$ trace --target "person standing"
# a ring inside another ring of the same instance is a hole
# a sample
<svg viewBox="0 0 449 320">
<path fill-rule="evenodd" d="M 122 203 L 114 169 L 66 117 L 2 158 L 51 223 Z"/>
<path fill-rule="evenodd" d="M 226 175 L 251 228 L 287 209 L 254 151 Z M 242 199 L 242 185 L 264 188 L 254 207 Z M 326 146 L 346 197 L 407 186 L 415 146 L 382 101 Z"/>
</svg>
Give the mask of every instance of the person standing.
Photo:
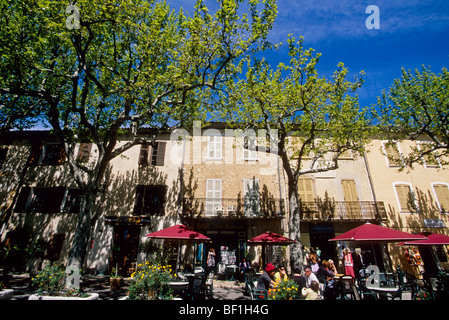
<svg viewBox="0 0 449 320">
<path fill-rule="evenodd" d="M 347 247 L 345 250 L 344 248 L 344 259 L 345 273 L 346 275 L 350 275 L 355 278 L 354 269 L 353 267 L 354 265 L 351 252 Z"/>
<path fill-rule="evenodd" d="M 207 259 L 207 274 L 214 270 L 215 266 L 215 252 L 214 248 L 210 248 Z"/>
</svg>

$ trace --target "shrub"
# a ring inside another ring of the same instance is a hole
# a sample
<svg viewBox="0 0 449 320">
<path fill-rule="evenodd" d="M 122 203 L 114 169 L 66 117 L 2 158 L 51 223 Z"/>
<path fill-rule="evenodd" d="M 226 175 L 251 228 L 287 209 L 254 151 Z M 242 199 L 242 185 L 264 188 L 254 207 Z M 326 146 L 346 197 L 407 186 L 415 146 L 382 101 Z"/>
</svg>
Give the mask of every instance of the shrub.
<svg viewBox="0 0 449 320">
<path fill-rule="evenodd" d="M 148 261 L 143 264 L 139 264 L 135 272 L 131 275 L 132 279 L 132 283 L 129 287 L 129 299 L 134 300 L 164 299 L 171 299 L 172 290 L 169 284 L 173 277 L 171 273 L 172 271 L 170 265 L 165 266 L 158 264 L 151 265 Z"/>
</svg>

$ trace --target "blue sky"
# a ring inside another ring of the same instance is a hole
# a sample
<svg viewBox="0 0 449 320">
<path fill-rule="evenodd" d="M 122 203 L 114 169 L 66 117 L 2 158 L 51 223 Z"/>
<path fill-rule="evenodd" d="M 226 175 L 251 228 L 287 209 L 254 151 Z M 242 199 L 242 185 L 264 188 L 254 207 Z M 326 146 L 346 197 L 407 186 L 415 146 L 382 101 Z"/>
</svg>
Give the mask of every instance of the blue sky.
<svg viewBox="0 0 449 320">
<path fill-rule="evenodd" d="M 394 80 L 400 77 L 402 67 L 413 70 L 424 65 L 430 67 L 433 72 L 440 73 L 443 67 L 449 67 L 449 0 L 392 0 L 388 1 L 366 0 L 278 0 L 278 17 L 268 39 L 274 43 L 286 43 L 287 35 L 291 33 L 297 38 L 302 34 L 305 47 L 314 49 L 323 54 L 317 68 L 321 75 L 330 77 L 341 60 L 349 70 L 352 76 L 363 70 L 366 72 L 364 86 L 358 91 L 361 106 L 371 105 L 376 102 L 376 97 L 391 86 Z M 372 4 L 379 8 L 380 29 L 367 29 L 365 22 L 370 15 L 365 9 Z M 274 66 L 280 61 L 289 62 L 285 49 L 267 56 Z M 189 11 L 194 7 L 195 0 L 167 0 L 176 7 L 180 5 Z M 204 0 L 207 6 L 216 7 L 216 0 Z"/>
</svg>

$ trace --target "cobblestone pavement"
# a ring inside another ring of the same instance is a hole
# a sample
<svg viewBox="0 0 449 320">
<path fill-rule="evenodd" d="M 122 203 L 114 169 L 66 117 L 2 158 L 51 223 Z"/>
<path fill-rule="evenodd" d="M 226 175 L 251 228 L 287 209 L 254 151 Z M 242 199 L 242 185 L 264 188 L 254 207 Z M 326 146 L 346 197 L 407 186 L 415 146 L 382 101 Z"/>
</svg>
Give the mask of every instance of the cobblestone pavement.
<svg viewBox="0 0 449 320">
<path fill-rule="evenodd" d="M 123 286 L 118 290 L 110 290 L 109 277 L 107 276 L 88 276 L 82 278 L 81 286 L 85 288 L 85 291 L 99 293 L 99 300 L 119 300 L 125 298 L 130 281 L 125 279 Z M 245 293 L 245 284 L 234 281 L 214 280 L 212 300 L 250 300 L 249 295 Z M 35 293 L 35 289 L 30 286 L 30 279 L 28 274 L 14 274 L 9 281 L 8 288 L 14 289 L 12 300 L 27 300 L 29 296 Z"/>
</svg>

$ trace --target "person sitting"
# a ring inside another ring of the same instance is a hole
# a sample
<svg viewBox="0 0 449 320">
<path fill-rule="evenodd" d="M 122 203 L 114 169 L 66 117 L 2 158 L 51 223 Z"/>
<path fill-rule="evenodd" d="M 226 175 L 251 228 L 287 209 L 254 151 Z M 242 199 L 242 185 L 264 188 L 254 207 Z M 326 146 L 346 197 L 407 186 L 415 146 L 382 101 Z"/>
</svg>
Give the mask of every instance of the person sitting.
<svg viewBox="0 0 449 320">
<path fill-rule="evenodd" d="M 319 283 L 316 281 L 312 281 L 310 287 L 311 288 L 302 288 L 301 292 L 303 297 L 306 299 L 304 300 L 321 300 L 321 297 L 319 291 Z"/>
<path fill-rule="evenodd" d="M 323 260 L 321 265 L 317 273 L 317 278 L 325 279 L 323 280 L 327 281 L 333 278 L 334 276 L 334 274 L 329 270 L 328 266 L 328 262 L 325 260 Z"/>
<path fill-rule="evenodd" d="M 275 281 L 273 280 L 275 271 L 275 268 L 272 263 L 268 263 L 263 274 L 259 277 L 256 286 L 257 289 L 262 289 L 269 290 L 269 289 L 274 287 L 275 285 Z"/>
<path fill-rule="evenodd" d="M 285 281 L 289 278 L 287 276 L 285 267 L 281 265 L 279 268 L 279 271 L 275 273 L 274 278 L 276 282 L 280 282 Z"/>
<path fill-rule="evenodd" d="M 310 265 L 308 265 L 304 268 L 304 272 L 306 277 L 306 285 L 309 289 L 310 287 L 312 282 L 315 281 L 319 283 L 319 281 L 315 274 L 313 273 Z"/>
</svg>

